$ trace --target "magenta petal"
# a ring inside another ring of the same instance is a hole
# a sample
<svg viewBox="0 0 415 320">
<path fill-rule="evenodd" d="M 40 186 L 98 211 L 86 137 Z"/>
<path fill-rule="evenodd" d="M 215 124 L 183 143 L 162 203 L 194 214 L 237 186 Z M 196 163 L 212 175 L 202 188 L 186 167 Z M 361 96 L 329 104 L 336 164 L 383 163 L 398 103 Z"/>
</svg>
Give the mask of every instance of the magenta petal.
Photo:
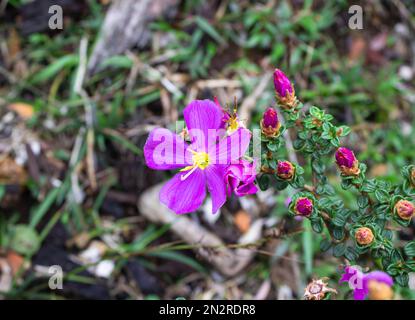
<svg viewBox="0 0 415 320">
<path fill-rule="evenodd" d="M 344 272 L 339 282 L 349 282 L 349 280 L 357 274 L 358 275 L 354 278 L 359 278 L 363 279 L 363 273 L 359 270 L 358 269 L 351 266 L 347 266 L 344 268 Z"/>
<path fill-rule="evenodd" d="M 216 151 L 215 153 L 212 146 L 209 150 L 209 156 L 213 159 L 215 164 L 224 164 L 239 163 L 239 159 L 244 155 L 248 148 L 250 143 L 251 135 L 250 131 L 244 128 L 240 128 L 232 134 L 223 139 L 215 146 Z"/>
<path fill-rule="evenodd" d="M 208 141 L 209 130 L 217 130 L 223 127 L 223 121 L 222 121 L 224 113 L 215 103 L 209 100 L 194 100 L 186 106 L 183 112 L 185 120 L 189 134 L 192 139 L 197 145 L 197 150 L 206 150 Z"/>
<path fill-rule="evenodd" d="M 161 188 L 160 195 L 160 201 L 177 214 L 180 214 L 193 212 L 201 206 L 206 196 L 206 181 L 205 174 L 199 169 L 197 169 L 192 173 L 183 181 L 181 179 L 188 171 L 178 173 Z"/>
<path fill-rule="evenodd" d="M 257 186 L 253 183 L 248 183 L 240 186 L 234 191 L 236 196 L 240 197 L 243 196 L 257 193 L 258 191 L 258 190 Z"/>
<path fill-rule="evenodd" d="M 364 276 L 364 285 L 367 286 L 368 282 L 371 280 L 375 280 L 375 281 L 387 284 L 389 286 L 393 286 L 393 280 L 391 276 L 384 272 L 380 271 L 372 271 Z"/>
<path fill-rule="evenodd" d="M 354 295 L 354 300 L 364 300 L 368 294 L 367 290 L 363 289 L 355 289 L 353 293 Z"/>
<path fill-rule="evenodd" d="M 181 137 L 164 128 L 156 128 L 151 131 L 144 146 L 144 156 L 148 167 L 157 170 L 168 170 L 181 168 L 190 164 L 185 161 L 185 151 L 188 146 Z"/>
<path fill-rule="evenodd" d="M 224 173 L 225 167 L 220 165 L 213 165 L 206 167 L 205 172 L 206 172 L 207 184 L 208 189 L 211 195 L 212 201 L 212 214 L 216 213 L 220 207 L 222 207 L 226 200 L 226 185 L 224 179 Z"/>
</svg>

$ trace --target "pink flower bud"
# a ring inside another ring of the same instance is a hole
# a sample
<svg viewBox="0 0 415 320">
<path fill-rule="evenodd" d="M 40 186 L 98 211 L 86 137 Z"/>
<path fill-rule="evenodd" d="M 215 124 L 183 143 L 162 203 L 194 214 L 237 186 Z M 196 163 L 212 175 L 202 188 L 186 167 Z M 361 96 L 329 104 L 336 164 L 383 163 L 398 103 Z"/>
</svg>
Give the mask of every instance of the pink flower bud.
<svg viewBox="0 0 415 320">
<path fill-rule="evenodd" d="M 371 229 L 367 227 L 361 227 L 357 229 L 355 235 L 356 242 L 360 245 L 368 245 L 372 243 L 374 239 L 374 235 Z"/>
<path fill-rule="evenodd" d="M 295 172 L 295 168 L 293 164 L 288 161 L 279 161 L 277 167 L 277 176 L 282 179 L 288 180 L 292 178 L 293 177 Z"/>
<path fill-rule="evenodd" d="M 261 126 L 262 132 L 265 136 L 269 137 L 273 137 L 277 135 L 281 126 L 280 121 L 279 123 L 278 115 L 275 109 L 274 109 L 270 107 L 264 112 L 261 122 Z"/>
<path fill-rule="evenodd" d="M 348 168 L 352 168 L 356 159 L 353 152 L 350 150 L 346 148 L 342 147 L 340 147 L 337 151 L 335 155 L 336 161 L 339 166 L 344 166 Z"/>
<path fill-rule="evenodd" d="M 399 200 L 395 205 L 396 214 L 402 219 L 405 220 L 410 220 L 415 213 L 415 208 L 413 204 L 409 201 L 405 200 Z"/>
<path fill-rule="evenodd" d="M 293 87 L 290 81 L 287 77 L 281 70 L 277 69 L 275 69 L 274 74 L 273 72 L 275 90 L 279 97 L 284 98 L 289 94 L 293 94 Z"/>
<path fill-rule="evenodd" d="M 278 115 L 276 111 L 276 110 L 271 107 L 270 107 L 264 112 L 263 117 L 263 123 L 264 127 L 270 127 L 275 128 L 278 126 L 279 122 Z"/>
<path fill-rule="evenodd" d="M 294 88 L 291 82 L 281 70 L 275 69 L 273 74 L 275 91 L 277 100 L 281 108 L 285 110 L 292 110 L 296 108 L 298 102 L 296 97 Z"/>
<path fill-rule="evenodd" d="M 357 175 L 360 173 L 359 164 L 353 152 L 349 149 L 343 147 L 339 147 L 335 154 L 336 162 L 342 174 L 346 176 Z"/>
<path fill-rule="evenodd" d="M 313 208 L 313 203 L 311 199 L 304 197 L 300 197 L 302 198 L 298 198 L 295 204 L 295 211 L 298 215 L 308 217 L 312 214 Z"/>
</svg>

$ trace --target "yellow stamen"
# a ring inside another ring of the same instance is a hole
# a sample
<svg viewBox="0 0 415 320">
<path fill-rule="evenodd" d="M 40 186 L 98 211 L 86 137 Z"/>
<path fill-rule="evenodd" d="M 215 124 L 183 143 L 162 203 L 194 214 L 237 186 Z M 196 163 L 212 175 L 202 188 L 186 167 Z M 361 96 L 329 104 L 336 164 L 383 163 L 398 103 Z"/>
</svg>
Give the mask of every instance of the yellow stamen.
<svg viewBox="0 0 415 320">
<path fill-rule="evenodd" d="M 203 170 L 209 165 L 209 155 L 205 152 L 198 152 L 188 149 L 193 155 L 192 158 L 193 164 L 182 169 L 179 171 L 189 171 L 184 175 L 180 177 L 182 181 L 189 177 L 197 168 L 199 168 Z"/>
<path fill-rule="evenodd" d="M 233 112 L 225 111 L 227 114 L 229 118 L 226 121 L 227 127 L 226 127 L 228 134 L 230 134 L 237 130 L 241 125 L 238 119 L 237 113 L 237 109 L 238 109 L 236 97 L 235 96 L 234 101 Z"/>
<path fill-rule="evenodd" d="M 239 124 L 236 115 L 235 116 L 231 116 L 227 121 L 228 126 L 227 127 L 228 132 L 232 133 L 232 132 L 236 131 L 239 127 Z"/>
</svg>

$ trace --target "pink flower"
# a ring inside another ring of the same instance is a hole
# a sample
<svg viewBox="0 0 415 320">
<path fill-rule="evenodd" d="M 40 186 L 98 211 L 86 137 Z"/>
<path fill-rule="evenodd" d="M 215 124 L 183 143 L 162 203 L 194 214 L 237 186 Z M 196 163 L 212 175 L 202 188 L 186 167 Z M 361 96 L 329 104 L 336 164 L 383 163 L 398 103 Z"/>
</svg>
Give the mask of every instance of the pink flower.
<svg viewBox="0 0 415 320">
<path fill-rule="evenodd" d="M 294 90 L 292 85 L 290 81 L 287 77 L 281 70 L 277 69 L 275 69 L 274 74 L 273 72 L 275 90 L 279 97 L 281 98 L 285 98 L 288 94 L 292 94 Z"/>
<path fill-rule="evenodd" d="M 225 171 L 225 180 L 227 188 L 227 194 L 230 196 L 232 192 L 239 197 L 251 194 L 255 194 L 258 190 L 257 186 L 254 183 L 256 176 L 256 162 L 249 162 L 246 160 L 242 159 L 239 164 L 233 164 L 227 167 Z"/>
<path fill-rule="evenodd" d="M 144 147 L 144 155 L 148 167 L 158 170 L 182 169 L 173 178 L 164 185 L 160 192 L 160 201 L 177 214 L 193 212 L 201 206 L 206 196 L 206 187 L 212 198 L 212 212 L 215 213 L 226 202 L 226 185 L 224 179 L 224 173 L 227 166 L 238 161 L 248 148 L 250 141 L 250 132 L 246 129 L 240 128 L 231 135 L 224 135 L 223 130 L 223 112 L 216 104 L 209 100 L 195 100 L 186 106 L 183 112 L 185 121 L 191 141 L 189 146 L 182 138 L 166 129 L 156 128 L 150 134 Z"/>
<path fill-rule="evenodd" d="M 306 197 L 301 197 L 297 199 L 294 209 L 298 215 L 307 217 L 311 215 L 313 210 L 313 204 L 312 200 Z"/>
<path fill-rule="evenodd" d="M 387 273 L 379 271 L 375 271 L 365 274 L 355 267 L 350 266 L 346 266 L 343 274 L 339 282 L 348 282 L 349 286 L 353 289 L 354 297 L 355 300 L 363 300 L 368 297 L 373 300 L 378 300 L 391 299 L 393 295 L 393 292 L 391 288 L 393 285 L 393 280 Z"/>
</svg>

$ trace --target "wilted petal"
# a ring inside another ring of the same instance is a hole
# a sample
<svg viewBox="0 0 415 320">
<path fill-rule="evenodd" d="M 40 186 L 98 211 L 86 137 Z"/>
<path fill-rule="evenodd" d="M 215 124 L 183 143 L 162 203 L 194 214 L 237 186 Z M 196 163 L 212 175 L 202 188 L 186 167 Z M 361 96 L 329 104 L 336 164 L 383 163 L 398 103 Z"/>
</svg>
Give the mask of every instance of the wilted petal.
<svg viewBox="0 0 415 320">
<path fill-rule="evenodd" d="M 188 146 L 181 137 L 164 128 L 156 128 L 151 131 L 144 146 L 144 156 L 148 167 L 157 170 L 166 170 L 177 169 L 189 165 L 189 163 L 185 161 L 185 151 Z"/>
<path fill-rule="evenodd" d="M 180 172 L 176 175 L 164 185 L 160 192 L 160 201 L 177 214 L 189 213 L 194 211 L 200 207 L 206 196 L 206 181 L 205 174 L 199 169 L 197 169 L 184 180 L 181 179 L 187 172 Z"/>
<path fill-rule="evenodd" d="M 205 170 L 207 182 L 207 186 L 212 198 L 212 213 L 216 213 L 220 207 L 222 207 L 226 200 L 226 187 L 224 179 L 224 171 L 225 167 L 220 165 L 210 165 Z"/>
</svg>

